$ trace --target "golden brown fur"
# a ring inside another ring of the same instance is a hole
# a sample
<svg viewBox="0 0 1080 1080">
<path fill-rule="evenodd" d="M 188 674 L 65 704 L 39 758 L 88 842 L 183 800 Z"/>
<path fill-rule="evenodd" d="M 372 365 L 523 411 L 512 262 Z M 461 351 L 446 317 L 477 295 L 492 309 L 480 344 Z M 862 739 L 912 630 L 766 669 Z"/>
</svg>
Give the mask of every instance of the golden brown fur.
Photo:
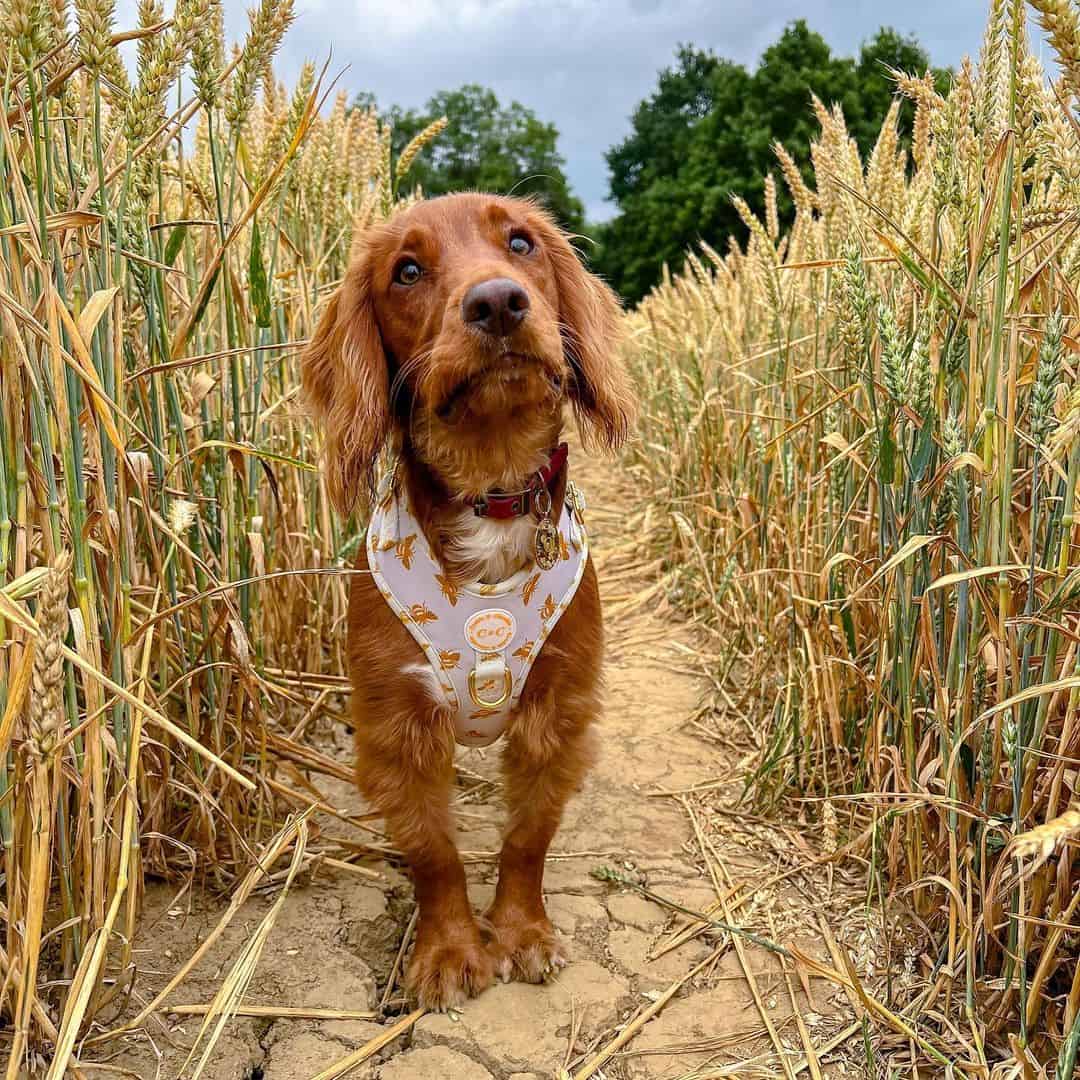
<svg viewBox="0 0 1080 1080">
<path fill-rule="evenodd" d="M 567 402 L 574 408 L 587 439 L 614 448 L 626 435 L 632 416 L 630 390 L 614 349 L 620 311 L 612 292 L 585 271 L 571 245 L 545 214 L 529 201 L 468 193 L 418 204 L 357 238 L 345 280 L 330 301 L 304 357 L 304 386 L 325 433 L 324 475 L 333 500 L 345 512 L 369 499 L 376 458 L 387 442 L 397 451 L 414 512 L 448 572 L 466 580 L 478 568 L 453 561 L 466 496 L 525 486 L 559 439 Z M 590 726 L 598 711 L 603 628 L 595 572 L 590 563 L 571 606 L 559 621 L 534 665 L 505 736 L 502 759 L 508 812 L 495 900 L 481 921 L 472 914 L 448 805 L 454 752 L 454 721 L 430 693 L 430 681 L 416 676 L 425 656 L 365 573 L 353 577 L 347 638 L 359 784 L 411 865 L 420 914 L 407 983 L 423 1006 L 444 1008 L 484 989 L 497 974 L 536 982 L 564 961 L 542 903 L 544 858 L 570 794 L 579 786 L 591 760 Z M 474 284 L 509 279 L 527 292 L 529 307 L 520 324 L 505 334 L 481 332 L 463 316 L 462 301 Z M 566 483 L 565 470 L 553 490 L 554 512 L 560 512 Z M 401 282 L 410 261 L 422 271 L 417 282 Z"/>
</svg>

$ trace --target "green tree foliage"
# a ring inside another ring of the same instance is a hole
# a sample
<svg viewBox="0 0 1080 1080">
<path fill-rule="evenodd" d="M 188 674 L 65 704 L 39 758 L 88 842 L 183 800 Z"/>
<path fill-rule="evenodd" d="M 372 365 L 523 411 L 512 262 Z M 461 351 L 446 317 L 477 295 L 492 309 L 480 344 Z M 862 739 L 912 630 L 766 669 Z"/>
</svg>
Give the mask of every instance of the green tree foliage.
<svg viewBox="0 0 1080 1080">
<path fill-rule="evenodd" d="M 677 270 L 687 248 L 701 239 L 720 247 L 727 235 L 745 233 L 729 197 L 735 192 L 760 211 L 763 201 L 763 175 L 776 168 L 772 145 L 778 139 L 809 170 L 809 143 L 817 127 L 809 105 L 812 92 L 827 104 L 841 104 L 851 133 L 864 154 L 872 147 L 894 94 L 887 67 L 922 74 L 930 61 L 918 42 L 884 27 L 852 58 L 834 56 L 825 40 L 800 20 L 792 23 L 766 52 L 754 73 L 707 50 L 681 46 L 674 65 L 661 71 L 655 92 L 635 109 L 630 136 L 608 152 L 611 197 L 617 207 L 616 217 L 594 232 L 599 242 L 592 261 L 627 301 L 636 301 L 658 281 L 665 262 Z M 912 118 L 909 106 L 899 116 L 903 135 L 909 136 Z M 785 196 L 780 208 L 784 216 L 791 212 Z"/>
<path fill-rule="evenodd" d="M 581 231 L 584 221 L 583 204 L 573 195 L 565 174 L 565 162 L 557 149 L 558 132 L 554 125 L 540 121 L 532 111 L 516 102 L 504 107 L 492 90 L 471 83 L 458 89 L 436 93 L 422 109 L 391 108 L 387 115 L 392 126 L 395 155 L 400 152 L 412 137 L 443 115 L 449 120 L 448 128 L 422 152 L 410 171 L 408 182 L 420 184 L 427 196 L 465 190 L 479 190 L 508 194 L 536 194 L 566 229 Z"/>
</svg>

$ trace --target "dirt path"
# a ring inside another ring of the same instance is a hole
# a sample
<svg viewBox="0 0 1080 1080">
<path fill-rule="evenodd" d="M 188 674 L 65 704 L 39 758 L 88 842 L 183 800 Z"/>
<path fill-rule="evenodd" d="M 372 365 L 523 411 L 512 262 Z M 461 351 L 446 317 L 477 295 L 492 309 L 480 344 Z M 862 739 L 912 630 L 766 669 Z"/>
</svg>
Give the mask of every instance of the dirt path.
<svg viewBox="0 0 1080 1080">
<path fill-rule="evenodd" d="M 798 829 L 766 826 L 722 812 L 742 785 L 735 751 L 708 743 L 692 730 L 704 684 L 695 674 L 694 642 L 652 583 L 618 506 L 630 504 L 611 468 L 580 460 L 574 470 L 590 499 L 589 519 L 609 624 L 608 697 L 600 763 L 568 810 L 544 879 L 551 918 L 571 945 L 572 963 L 550 986 L 497 985 L 454 1015 L 429 1015 L 349 1075 L 389 1080 L 524 1080 L 573 1073 L 628 1020 L 704 960 L 714 958 L 602 1068 L 606 1078 L 678 1078 L 708 1064 L 701 1076 L 784 1076 L 775 1046 L 787 1047 L 796 1066 L 803 1048 L 792 1015 L 793 999 L 817 1045 L 844 1026 L 828 987 L 814 983 L 809 1001 L 795 979 L 792 999 L 776 956 L 747 941 L 737 950 L 728 936 L 711 928 L 676 948 L 662 950 L 689 920 L 629 889 L 597 881 L 589 871 L 609 865 L 688 909 L 705 909 L 727 890 L 726 873 L 737 887 L 727 915 L 763 934 L 799 940 L 818 952 L 816 913 L 843 902 L 798 873 L 776 880 L 811 851 L 813 840 Z M 372 864 L 375 874 L 327 869 L 302 877 L 287 896 L 246 996 L 245 1004 L 378 1012 L 413 908 L 408 878 L 388 864 Z M 307 1080 L 387 1030 L 406 1007 L 395 987 L 380 1020 L 239 1018 L 230 1022 L 204 1075 L 222 1080 Z M 226 902 L 199 894 L 175 902 L 170 888 L 151 886 L 137 954 L 141 969 L 137 996 L 148 1001 L 221 918 Z M 460 752 L 459 844 L 466 853 L 473 901 L 481 909 L 492 894 L 499 823 L 496 752 Z M 112 1062 L 142 1077 L 177 1075 L 200 1024 L 193 1016 L 163 1015 L 126 1042 Z M 172 1003 L 209 1002 L 274 897 L 254 895 L 211 952 L 171 998 Z M 349 813 L 363 809 L 351 787 L 317 779 L 325 798 Z M 324 751 L 347 760 L 349 736 L 340 728 L 325 733 Z M 685 803 L 659 793 L 714 784 Z M 329 820 L 326 835 L 345 830 Z"/>
</svg>

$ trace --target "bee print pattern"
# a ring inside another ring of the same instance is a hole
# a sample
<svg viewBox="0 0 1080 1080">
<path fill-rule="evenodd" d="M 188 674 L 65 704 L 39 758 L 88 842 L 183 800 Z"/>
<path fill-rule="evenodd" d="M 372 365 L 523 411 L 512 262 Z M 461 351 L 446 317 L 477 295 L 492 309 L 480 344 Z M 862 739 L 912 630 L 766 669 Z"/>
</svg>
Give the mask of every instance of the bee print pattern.
<svg viewBox="0 0 1080 1080">
<path fill-rule="evenodd" d="M 525 605 L 529 604 L 540 580 L 541 574 L 537 573 L 527 580 L 524 585 L 522 591 L 522 598 Z"/>
<path fill-rule="evenodd" d="M 433 622 L 438 621 L 438 617 L 426 604 L 419 602 L 411 605 L 408 610 L 408 614 L 411 620 L 418 625 L 422 625 Z"/>
<path fill-rule="evenodd" d="M 439 584 L 442 595 L 447 599 L 451 606 L 456 606 L 459 594 L 458 587 L 450 576 L 443 574 L 436 574 L 435 579 Z"/>
<path fill-rule="evenodd" d="M 402 563 L 403 567 L 407 570 L 411 569 L 412 562 L 416 537 L 415 533 L 398 540 L 394 548 L 395 557 Z"/>
</svg>

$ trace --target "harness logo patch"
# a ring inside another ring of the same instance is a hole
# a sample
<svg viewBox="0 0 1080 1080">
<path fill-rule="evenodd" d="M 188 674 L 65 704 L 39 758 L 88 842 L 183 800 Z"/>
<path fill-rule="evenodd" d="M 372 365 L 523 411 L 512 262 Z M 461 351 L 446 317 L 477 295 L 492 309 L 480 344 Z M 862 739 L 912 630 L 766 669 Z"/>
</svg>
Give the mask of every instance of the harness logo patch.
<svg viewBox="0 0 1080 1080">
<path fill-rule="evenodd" d="M 477 652 L 498 652 L 506 648 L 516 634 L 516 621 L 512 613 L 503 609 L 494 608 L 476 612 L 465 622 L 464 635 L 470 646 Z"/>
</svg>

